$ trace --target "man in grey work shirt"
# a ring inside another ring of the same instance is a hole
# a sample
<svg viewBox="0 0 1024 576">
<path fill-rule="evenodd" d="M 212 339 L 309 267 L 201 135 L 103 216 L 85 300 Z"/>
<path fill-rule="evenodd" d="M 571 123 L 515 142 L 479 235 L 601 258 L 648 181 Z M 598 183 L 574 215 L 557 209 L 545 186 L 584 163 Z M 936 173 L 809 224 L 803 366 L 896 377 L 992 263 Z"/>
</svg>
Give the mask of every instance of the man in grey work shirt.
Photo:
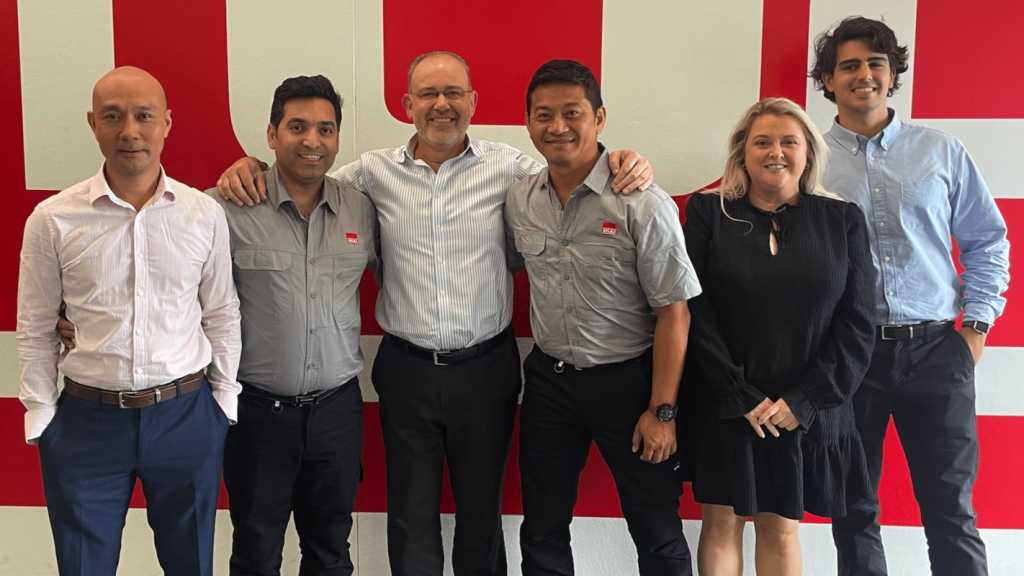
<svg viewBox="0 0 1024 576">
<path fill-rule="evenodd" d="M 238 379 L 244 388 L 239 398 L 239 422 L 229 430 L 224 460 L 224 474 L 234 531 L 230 571 L 232 575 L 279 574 L 284 533 L 292 510 L 302 552 L 301 575 L 346 575 L 354 572 L 348 548 L 356 490 L 361 472 L 362 398 L 356 376 L 361 372 L 359 284 L 368 261 L 375 258 L 373 227 L 376 221 L 371 203 L 359 192 L 325 175 L 337 154 L 341 116 L 340 99 L 327 78 L 301 76 L 285 80 L 275 91 L 267 137 L 277 159 L 267 178 L 268 202 L 247 210 L 222 201 L 231 231 L 231 249 L 242 316 L 242 354 Z"/>
<path fill-rule="evenodd" d="M 667 193 L 653 185 L 642 195 L 620 196 L 611 193 L 607 154 L 597 140 L 606 120 L 599 87 L 591 71 L 575 61 L 553 60 L 537 69 L 527 92 L 527 121 L 532 141 L 548 161 L 549 168 L 512 186 L 506 204 L 506 218 L 530 275 L 531 321 L 536 345 L 524 363 L 526 385 L 522 408 L 520 458 L 524 515 L 520 538 L 524 575 L 571 574 L 573 569 L 569 530 L 578 480 L 592 441 L 596 442 L 616 481 L 624 515 L 637 548 L 640 575 L 679 575 L 693 572 L 677 511 L 681 487 L 674 472 L 676 400 L 690 322 L 686 300 L 699 294 L 701 289 L 686 252 L 676 204 Z"/>
<path fill-rule="evenodd" d="M 507 190 L 515 180 L 541 169 L 534 160 L 508 145 L 469 138 L 467 132 L 477 101 L 466 62 L 454 52 L 429 52 L 414 59 L 409 68 L 409 87 L 402 103 L 417 132 L 407 143 L 394 149 L 367 152 L 337 173 L 340 179 L 352 182 L 372 200 L 378 212 L 381 243 L 381 287 L 375 312 L 385 334 L 374 362 L 373 383 L 379 395 L 387 470 L 388 550 L 393 575 L 441 575 L 444 563 L 439 516 L 443 470 L 447 465 L 456 504 L 456 527 L 452 563 L 454 574 L 505 574 L 507 570 L 500 514 L 502 481 L 521 379 L 518 350 L 510 328 L 512 279 L 508 271 L 502 211 Z M 631 153 L 618 156 L 613 152 L 611 163 L 618 171 L 613 187 L 629 190 L 649 182 L 649 164 Z M 240 180 L 252 188 L 254 161 L 244 158 L 225 173 L 220 182 L 222 193 L 229 195 L 232 186 L 241 194 Z"/>
</svg>

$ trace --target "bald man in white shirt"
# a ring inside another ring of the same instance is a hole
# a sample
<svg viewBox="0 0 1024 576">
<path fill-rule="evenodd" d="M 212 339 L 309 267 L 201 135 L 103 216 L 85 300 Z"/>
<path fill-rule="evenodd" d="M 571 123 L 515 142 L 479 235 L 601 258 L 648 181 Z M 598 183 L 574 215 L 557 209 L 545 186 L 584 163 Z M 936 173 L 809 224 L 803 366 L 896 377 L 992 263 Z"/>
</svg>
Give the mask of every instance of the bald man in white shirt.
<svg viewBox="0 0 1024 576">
<path fill-rule="evenodd" d="M 88 121 L 106 161 L 97 174 L 40 203 L 26 222 L 19 281 L 17 337 L 21 365 L 20 398 L 26 407 L 25 440 L 39 447 L 43 479 L 60 575 L 113 575 L 116 571 L 125 516 L 136 478 L 142 482 L 160 563 L 166 575 L 212 575 L 213 530 L 224 440 L 230 419 L 235 420 L 240 336 L 238 301 L 232 279 L 228 231 L 223 211 L 213 199 L 166 176 L 160 164 L 160 154 L 172 123 L 161 83 L 140 68 L 122 67 L 107 73 L 95 85 Z M 77 329 L 75 348 L 61 351 L 55 327 L 62 304 Z M 57 369 L 64 373 L 64 389 L 58 394 Z"/>
</svg>

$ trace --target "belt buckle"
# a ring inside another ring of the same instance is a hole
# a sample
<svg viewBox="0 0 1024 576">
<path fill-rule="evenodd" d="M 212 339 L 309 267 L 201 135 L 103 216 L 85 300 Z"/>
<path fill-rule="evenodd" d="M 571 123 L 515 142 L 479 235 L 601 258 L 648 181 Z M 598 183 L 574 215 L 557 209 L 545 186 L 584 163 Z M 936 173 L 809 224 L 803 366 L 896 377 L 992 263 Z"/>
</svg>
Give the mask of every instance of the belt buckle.
<svg viewBox="0 0 1024 576">
<path fill-rule="evenodd" d="M 312 394 L 301 394 L 303 395 L 298 395 L 293 398 L 294 406 L 297 407 L 302 407 L 310 404 L 317 405 L 317 399 L 316 395 Z"/>
<path fill-rule="evenodd" d="M 907 327 L 909 331 L 909 338 L 907 339 L 914 339 L 915 336 L 914 331 L 914 325 L 910 325 Z"/>
<path fill-rule="evenodd" d="M 125 404 L 125 398 L 140 398 L 141 396 L 140 392 L 122 390 L 117 393 L 118 406 L 122 409 L 126 409 L 131 408 Z M 161 391 L 159 387 L 153 388 L 154 398 L 154 404 L 161 402 Z"/>
<path fill-rule="evenodd" d="M 448 364 L 439 360 L 439 354 L 443 354 L 446 352 L 440 352 L 436 350 L 432 351 L 433 358 L 433 362 L 435 366 L 447 366 Z"/>
<path fill-rule="evenodd" d="M 897 340 L 898 338 L 894 336 L 887 336 L 887 329 L 897 329 L 901 326 L 889 325 L 881 325 L 881 340 L 886 341 Z"/>
</svg>

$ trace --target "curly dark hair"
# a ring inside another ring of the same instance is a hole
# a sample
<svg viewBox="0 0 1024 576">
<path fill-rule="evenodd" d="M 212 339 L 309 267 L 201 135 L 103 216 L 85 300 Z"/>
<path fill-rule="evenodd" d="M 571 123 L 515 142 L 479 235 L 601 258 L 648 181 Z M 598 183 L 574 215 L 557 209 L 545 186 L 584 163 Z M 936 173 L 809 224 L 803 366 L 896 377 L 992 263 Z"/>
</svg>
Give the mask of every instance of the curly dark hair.
<svg viewBox="0 0 1024 576">
<path fill-rule="evenodd" d="M 830 33 L 826 31 L 816 38 L 814 46 L 815 50 L 815 63 L 809 74 L 814 81 L 816 88 L 823 91 L 825 97 L 835 103 L 835 94 L 825 87 L 825 77 L 832 75 L 837 64 L 837 53 L 839 45 L 852 40 L 862 40 L 867 42 L 873 51 L 887 55 L 890 67 L 895 75 L 887 96 L 892 96 L 900 87 L 899 75 L 907 71 L 909 53 L 907 47 L 898 44 L 894 31 L 883 22 L 859 16 L 853 16 L 845 19 Z"/>
</svg>

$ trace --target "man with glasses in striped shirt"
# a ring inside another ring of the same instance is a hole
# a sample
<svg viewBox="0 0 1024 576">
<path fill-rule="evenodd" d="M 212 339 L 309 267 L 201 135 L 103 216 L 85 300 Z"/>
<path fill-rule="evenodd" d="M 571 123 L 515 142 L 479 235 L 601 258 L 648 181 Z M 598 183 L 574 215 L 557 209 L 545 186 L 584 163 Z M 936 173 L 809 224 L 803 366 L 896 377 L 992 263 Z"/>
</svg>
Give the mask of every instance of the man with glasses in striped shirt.
<svg viewBox="0 0 1024 576">
<path fill-rule="evenodd" d="M 538 172 L 543 166 L 513 147 L 470 137 L 466 134 L 478 100 L 465 59 L 453 52 L 428 52 L 412 60 L 403 105 L 417 131 L 403 147 L 368 152 L 333 174 L 367 194 L 377 209 L 380 233 L 380 291 L 375 312 L 385 333 L 373 367 L 373 382 L 379 396 L 388 478 L 388 549 L 393 575 L 442 574 L 443 560 L 439 514 L 443 467 L 446 461 L 457 506 L 453 566 L 456 574 L 506 574 L 506 562 L 500 512 L 504 467 L 521 382 L 519 352 L 511 330 L 512 280 L 507 264 L 503 207 L 507 189 L 517 180 Z M 246 158 L 235 163 L 217 183 L 224 197 L 240 203 L 256 203 L 265 198 L 265 184 L 256 159 Z M 632 152 L 615 154 L 610 162 L 618 190 L 630 192 L 651 182 L 650 164 Z"/>
</svg>

